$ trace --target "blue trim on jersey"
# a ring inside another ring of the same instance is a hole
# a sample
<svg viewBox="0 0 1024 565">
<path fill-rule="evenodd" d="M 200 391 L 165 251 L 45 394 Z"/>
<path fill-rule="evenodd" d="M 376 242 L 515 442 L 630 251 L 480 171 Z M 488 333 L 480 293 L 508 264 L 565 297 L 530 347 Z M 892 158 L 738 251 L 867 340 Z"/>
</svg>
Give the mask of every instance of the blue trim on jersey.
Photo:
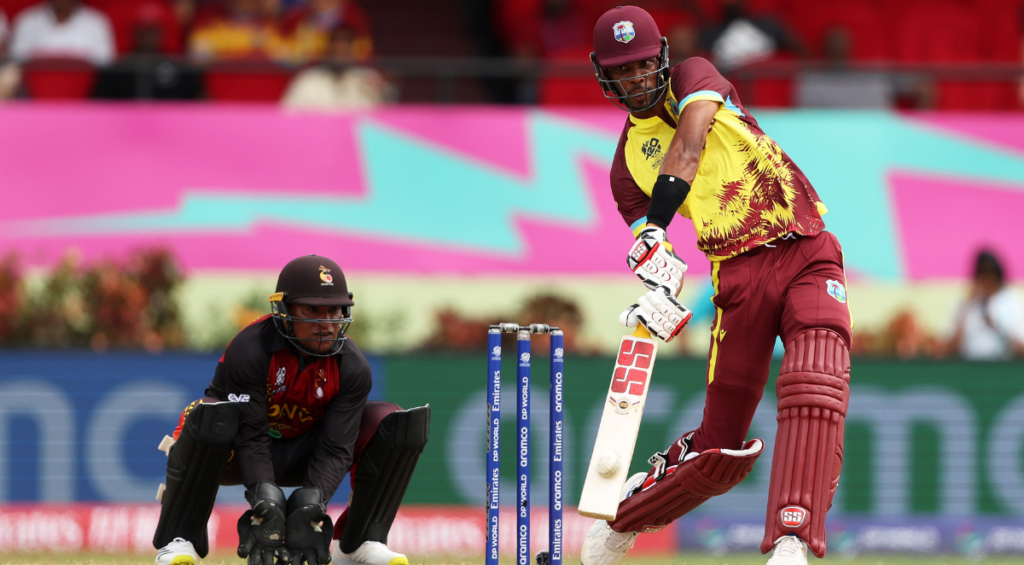
<svg viewBox="0 0 1024 565">
<path fill-rule="evenodd" d="M 725 99 L 724 105 L 725 109 L 732 111 L 740 116 L 744 116 L 744 113 L 735 105 L 731 101 L 731 95 Z"/>
<path fill-rule="evenodd" d="M 716 91 L 708 90 L 703 90 L 692 93 L 679 102 L 679 107 L 681 108 L 685 106 L 692 98 L 699 96 L 703 96 L 712 95 L 717 98 L 719 102 L 724 102 L 722 99 L 721 94 Z"/>
<path fill-rule="evenodd" d="M 634 231 L 640 226 L 647 223 L 647 216 L 644 216 L 636 221 L 630 225 L 630 231 Z"/>
</svg>

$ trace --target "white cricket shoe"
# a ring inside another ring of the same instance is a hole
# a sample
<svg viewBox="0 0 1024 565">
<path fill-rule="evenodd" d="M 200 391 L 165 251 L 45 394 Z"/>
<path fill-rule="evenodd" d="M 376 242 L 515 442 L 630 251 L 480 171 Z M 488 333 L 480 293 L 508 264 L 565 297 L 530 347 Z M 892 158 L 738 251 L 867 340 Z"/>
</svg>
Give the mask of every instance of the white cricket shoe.
<svg viewBox="0 0 1024 565">
<path fill-rule="evenodd" d="M 167 545 L 158 551 L 155 561 L 156 565 L 195 565 L 199 563 L 199 558 L 194 549 L 193 544 L 180 537 L 176 537 Z"/>
<path fill-rule="evenodd" d="M 581 565 L 616 565 L 633 546 L 639 533 L 633 532 L 626 532 L 622 533 L 614 531 L 605 520 L 597 520 L 588 531 L 581 553 Z M 626 494 L 644 482 L 647 472 L 640 472 L 629 478 L 624 485 L 621 495 L 624 499 Z"/>
<path fill-rule="evenodd" d="M 383 543 L 372 541 L 367 541 L 362 544 L 353 552 L 349 554 L 342 553 L 340 549 L 340 540 L 334 540 L 331 545 L 332 553 L 332 565 L 409 565 L 408 559 L 405 555 L 391 551 Z"/>
<path fill-rule="evenodd" d="M 768 560 L 767 565 L 807 565 L 807 544 L 798 537 L 790 535 L 785 535 L 776 540 L 773 552 L 773 556 Z"/>
</svg>

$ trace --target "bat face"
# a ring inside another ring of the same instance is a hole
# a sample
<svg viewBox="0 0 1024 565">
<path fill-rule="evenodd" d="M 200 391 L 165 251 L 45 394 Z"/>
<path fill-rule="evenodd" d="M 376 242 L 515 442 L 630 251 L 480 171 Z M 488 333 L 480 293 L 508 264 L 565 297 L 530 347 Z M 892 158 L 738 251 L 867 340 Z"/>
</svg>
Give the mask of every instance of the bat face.
<svg viewBox="0 0 1024 565">
<path fill-rule="evenodd" d="M 632 457 L 647 395 L 649 391 L 650 380 L 657 351 L 657 343 L 643 327 L 639 326 L 633 335 L 623 337 L 616 360 L 589 468 L 579 506 L 579 514 L 599 519 L 613 520 L 616 515 L 622 489 L 629 472 L 628 466 Z M 609 473 L 607 461 L 621 461 L 613 473 Z"/>
</svg>

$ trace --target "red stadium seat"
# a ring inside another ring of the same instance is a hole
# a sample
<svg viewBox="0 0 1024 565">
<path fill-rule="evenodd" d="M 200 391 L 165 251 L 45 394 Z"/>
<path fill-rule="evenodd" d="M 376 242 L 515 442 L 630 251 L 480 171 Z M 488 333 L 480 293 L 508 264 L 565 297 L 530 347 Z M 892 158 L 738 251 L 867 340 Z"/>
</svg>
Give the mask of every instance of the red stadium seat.
<svg viewBox="0 0 1024 565">
<path fill-rule="evenodd" d="M 9 25 L 12 24 L 14 19 L 18 13 L 27 8 L 37 4 L 42 3 L 42 0 L 0 0 L 0 8 L 5 14 L 8 20 Z"/>
<path fill-rule="evenodd" d="M 1022 55 L 1022 25 L 1024 18 L 1024 0 L 973 0 L 973 7 L 984 23 L 984 32 L 981 37 L 980 54 L 982 60 L 987 62 L 1008 63 L 1020 63 Z M 981 85 L 990 98 L 990 106 L 994 109 L 1005 110 L 1021 108 L 1017 81 L 1003 81 L 996 83 L 986 83 Z"/>
<path fill-rule="evenodd" d="M 591 72 L 590 76 L 570 77 L 549 76 L 542 78 L 539 84 L 538 103 L 544 105 L 606 105 L 610 104 L 603 94 L 595 76 Z M 578 49 L 547 60 L 557 63 L 576 64 L 589 63 L 589 49 Z"/>
<path fill-rule="evenodd" d="M 87 98 L 91 92 L 96 79 L 96 69 L 86 61 L 75 59 L 49 58 L 41 58 L 28 61 L 23 67 L 23 79 L 26 90 L 31 98 L 56 100 L 81 99 Z"/>
<path fill-rule="evenodd" d="M 262 61 L 225 61 L 212 64 L 207 68 L 205 75 L 205 84 L 206 94 L 209 99 L 219 101 L 258 102 L 276 102 L 280 100 L 292 77 L 291 71 L 273 63 Z"/>
<path fill-rule="evenodd" d="M 883 11 L 867 1 L 833 2 L 823 3 L 805 0 L 789 4 L 788 17 L 794 27 L 801 35 L 813 55 L 817 57 L 824 57 L 823 46 L 825 35 L 829 30 L 838 27 L 845 28 L 851 35 L 851 58 L 855 60 L 883 60 L 891 57 L 889 39 L 886 33 L 888 25 Z"/>
<path fill-rule="evenodd" d="M 983 29 L 977 13 L 965 6 L 948 2 L 942 2 L 908 9 L 903 15 L 901 22 L 896 28 L 896 54 L 899 60 L 907 62 L 937 63 L 954 62 L 964 63 L 980 60 L 980 46 Z M 993 101 L 985 86 L 977 82 L 944 80 L 938 83 L 936 108 L 947 110 L 991 109 Z"/>
</svg>

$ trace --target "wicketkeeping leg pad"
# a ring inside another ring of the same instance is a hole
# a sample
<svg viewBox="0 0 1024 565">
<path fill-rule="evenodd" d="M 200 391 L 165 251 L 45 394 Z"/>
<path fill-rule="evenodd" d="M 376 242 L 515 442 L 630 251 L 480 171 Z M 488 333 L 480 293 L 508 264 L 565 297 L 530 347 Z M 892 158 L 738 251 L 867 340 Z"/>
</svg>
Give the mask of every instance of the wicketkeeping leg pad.
<svg viewBox="0 0 1024 565">
<path fill-rule="evenodd" d="M 722 495 L 744 480 L 752 468 L 754 463 L 763 450 L 763 442 L 758 438 L 746 442 L 741 450 L 709 449 L 678 465 L 672 473 L 665 476 L 647 489 L 633 494 L 620 503 L 615 520 L 609 523 L 612 529 L 619 532 L 635 531 L 644 533 L 657 532 L 675 520 L 689 512 L 712 497 Z"/>
<path fill-rule="evenodd" d="M 770 551 L 779 537 L 789 534 L 797 534 L 820 559 L 826 553 L 825 518 L 838 484 L 843 454 L 844 426 L 849 400 L 850 360 L 848 346 L 838 334 L 830 330 L 814 329 L 799 334 L 787 346 L 776 387 L 778 402 L 778 429 L 774 451 L 765 532 L 761 547 L 762 554 Z"/>
<path fill-rule="evenodd" d="M 185 418 L 181 433 L 168 454 L 166 487 L 161 498 L 161 513 L 153 541 L 154 547 L 162 548 L 178 536 L 191 542 L 200 558 L 208 554 L 207 524 L 215 502 L 220 476 L 231 455 L 238 428 L 238 404 L 229 402 L 209 403 L 201 402 L 194 405 Z"/>
<path fill-rule="evenodd" d="M 387 542 L 387 536 L 410 481 L 419 457 L 428 441 L 430 410 L 428 406 L 392 412 L 383 418 L 359 459 L 355 473 L 351 502 L 348 509 L 340 544 L 343 553 L 352 553 L 365 541 Z"/>
</svg>

